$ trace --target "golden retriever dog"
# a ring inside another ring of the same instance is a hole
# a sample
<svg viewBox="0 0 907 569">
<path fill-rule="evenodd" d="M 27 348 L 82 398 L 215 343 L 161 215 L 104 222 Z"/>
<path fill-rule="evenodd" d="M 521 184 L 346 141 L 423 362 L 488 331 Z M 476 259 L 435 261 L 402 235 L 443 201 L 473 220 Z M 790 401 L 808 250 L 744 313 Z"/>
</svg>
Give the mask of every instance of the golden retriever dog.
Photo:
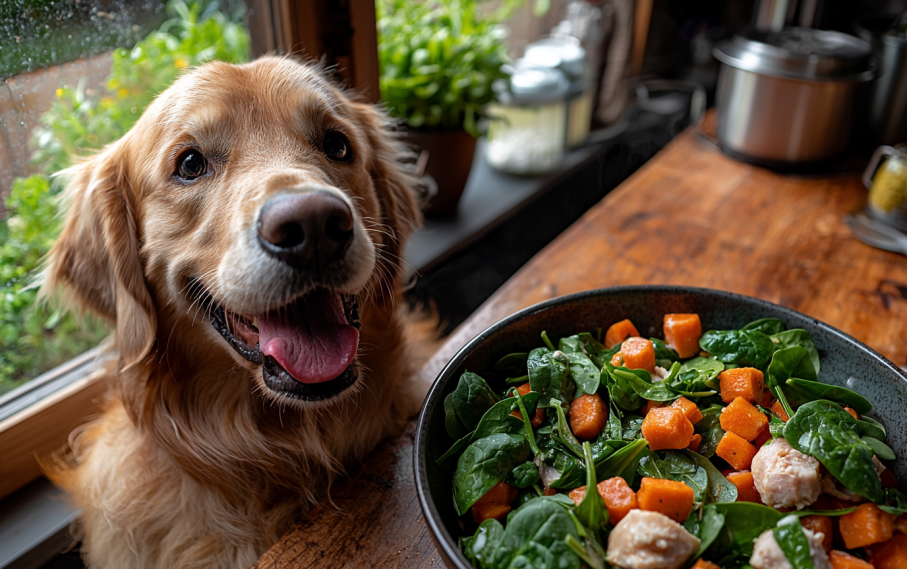
<svg viewBox="0 0 907 569">
<path fill-rule="evenodd" d="M 315 66 L 280 57 L 266 57 L 245 65 L 209 63 L 184 75 L 158 97 L 124 138 L 66 172 L 68 208 L 61 236 L 49 252 L 44 290 L 64 290 L 72 302 L 116 323 L 112 342 L 119 360 L 102 372 L 110 387 L 102 416 L 71 435 L 70 450 L 50 462 L 45 469 L 83 511 L 78 532 L 90 568 L 247 568 L 289 528 L 297 513 L 325 494 L 331 481 L 417 412 L 427 387 L 411 379 L 414 363 L 398 298 L 403 243 L 421 218 L 412 181 L 402 163 L 406 150 L 390 135 L 384 115 L 333 85 Z"/>
</svg>

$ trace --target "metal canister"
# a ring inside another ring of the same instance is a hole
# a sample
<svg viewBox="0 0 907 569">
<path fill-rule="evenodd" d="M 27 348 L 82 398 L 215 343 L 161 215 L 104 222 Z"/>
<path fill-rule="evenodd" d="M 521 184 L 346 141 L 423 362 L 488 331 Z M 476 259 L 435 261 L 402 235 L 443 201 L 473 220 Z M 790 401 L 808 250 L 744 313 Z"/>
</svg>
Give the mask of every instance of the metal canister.
<svg viewBox="0 0 907 569">
<path fill-rule="evenodd" d="M 717 137 L 723 149 L 733 155 L 769 166 L 822 161 L 841 153 L 849 142 L 858 87 L 873 78 L 875 73 L 869 44 L 855 37 L 837 32 L 795 28 L 778 31 L 748 29 L 716 47 L 713 53 L 722 63 L 717 92 Z"/>
</svg>

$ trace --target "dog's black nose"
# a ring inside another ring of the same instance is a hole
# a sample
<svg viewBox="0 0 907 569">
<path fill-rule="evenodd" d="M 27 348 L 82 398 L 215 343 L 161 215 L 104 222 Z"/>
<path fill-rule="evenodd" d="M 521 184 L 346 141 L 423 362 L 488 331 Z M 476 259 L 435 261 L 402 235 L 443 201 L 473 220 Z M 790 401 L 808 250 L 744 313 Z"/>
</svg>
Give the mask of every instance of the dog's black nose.
<svg viewBox="0 0 907 569">
<path fill-rule="evenodd" d="M 353 218 L 351 210 L 343 200 L 327 191 L 319 190 L 311 193 L 279 196 L 267 202 L 260 212 L 257 227 L 259 240 L 264 250 L 270 255 L 294 267 L 300 268 L 321 269 L 328 263 L 342 257 L 350 245 L 353 235 Z"/>
</svg>

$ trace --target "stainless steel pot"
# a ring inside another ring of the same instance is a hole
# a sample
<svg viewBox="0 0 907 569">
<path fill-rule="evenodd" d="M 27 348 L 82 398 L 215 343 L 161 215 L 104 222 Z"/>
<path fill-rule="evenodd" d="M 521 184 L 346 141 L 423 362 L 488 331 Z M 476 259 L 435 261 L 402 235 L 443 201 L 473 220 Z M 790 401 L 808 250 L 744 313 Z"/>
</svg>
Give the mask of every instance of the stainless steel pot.
<svg viewBox="0 0 907 569">
<path fill-rule="evenodd" d="M 722 63 L 717 92 L 717 139 L 724 150 L 743 159 L 771 166 L 818 162 L 839 155 L 847 145 L 853 121 L 853 113 L 859 86 L 873 78 L 875 73 L 869 43 L 843 33 L 797 28 L 788 28 L 777 32 L 751 29 L 745 30 L 732 39 L 717 46 L 713 53 Z"/>
<path fill-rule="evenodd" d="M 907 142 L 907 37 L 889 32 L 898 18 L 897 14 L 870 15 L 862 18 L 856 27 L 861 38 L 870 43 L 874 54 L 879 60 L 880 71 L 879 78 L 873 85 L 868 112 L 869 130 L 877 142 L 884 144 L 894 144 Z"/>
</svg>

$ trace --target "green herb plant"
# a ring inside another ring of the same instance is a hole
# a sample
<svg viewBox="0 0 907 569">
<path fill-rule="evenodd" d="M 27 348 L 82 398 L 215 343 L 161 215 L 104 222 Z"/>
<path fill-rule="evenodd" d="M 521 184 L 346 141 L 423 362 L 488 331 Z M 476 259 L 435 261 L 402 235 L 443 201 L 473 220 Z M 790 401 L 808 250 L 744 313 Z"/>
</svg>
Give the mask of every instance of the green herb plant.
<svg viewBox="0 0 907 569">
<path fill-rule="evenodd" d="M 508 76 L 501 67 L 509 62 L 506 44 L 507 30 L 501 25 L 524 0 L 505 0 L 495 11 L 482 6 L 478 0 L 376 0 L 381 97 L 391 115 L 404 121 L 410 128 L 463 129 L 477 137 L 484 106 L 496 100 L 491 84 Z M 547 1 L 536 1 L 534 7 L 537 14 L 547 11 Z"/>
</svg>

